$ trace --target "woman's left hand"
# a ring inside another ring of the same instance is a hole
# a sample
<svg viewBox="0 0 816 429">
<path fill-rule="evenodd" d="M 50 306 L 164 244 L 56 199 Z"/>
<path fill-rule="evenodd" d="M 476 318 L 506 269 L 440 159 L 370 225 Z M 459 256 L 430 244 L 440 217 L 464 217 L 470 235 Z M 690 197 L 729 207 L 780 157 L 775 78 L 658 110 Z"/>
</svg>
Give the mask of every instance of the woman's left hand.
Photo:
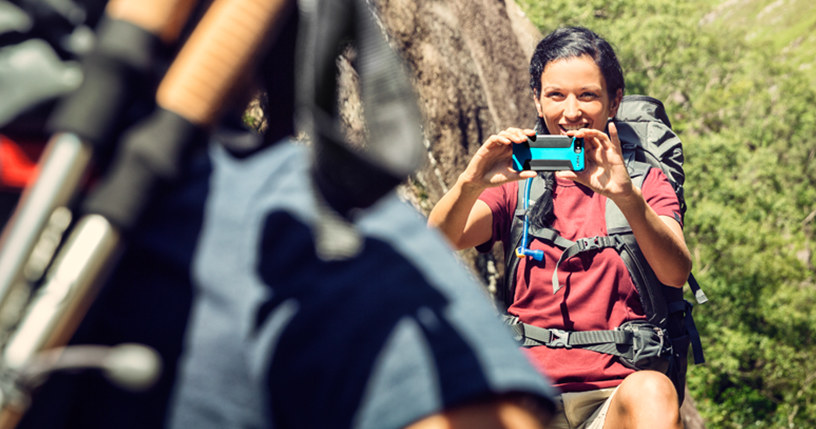
<svg viewBox="0 0 816 429">
<path fill-rule="evenodd" d="M 624 162 L 620 140 L 614 123 L 610 122 L 608 126 L 609 135 L 602 131 L 593 129 L 583 129 L 568 133 L 571 137 L 583 138 L 586 156 L 585 169 L 579 172 L 569 171 L 560 171 L 556 173 L 558 177 L 575 181 L 584 185 L 596 192 L 614 200 L 620 197 L 630 196 L 634 188 Z"/>
</svg>

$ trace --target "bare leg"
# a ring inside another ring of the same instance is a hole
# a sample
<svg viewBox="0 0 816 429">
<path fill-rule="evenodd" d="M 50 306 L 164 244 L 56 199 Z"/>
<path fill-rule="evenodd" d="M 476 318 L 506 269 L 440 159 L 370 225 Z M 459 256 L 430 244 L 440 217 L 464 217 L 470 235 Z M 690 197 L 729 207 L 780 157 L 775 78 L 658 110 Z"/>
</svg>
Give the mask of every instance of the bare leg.
<svg viewBox="0 0 816 429">
<path fill-rule="evenodd" d="M 505 397 L 482 402 L 469 404 L 425 418 L 411 425 L 407 429 L 543 429 L 547 428 L 546 424 L 550 417 L 549 413 L 535 407 L 531 408 L 522 401 L 512 397 Z"/>
<path fill-rule="evenodd" d="M 637 429 L 641 428 L 656 429 L 682 429 L 682 423 L 680 417 L 678 399 L 675 389 L 670 379 L 660 372 L 652 371 L 639 371 L 628 376 L 619 387 L 612 400 L 604 425 L 604 429 Z"/>
</svg>

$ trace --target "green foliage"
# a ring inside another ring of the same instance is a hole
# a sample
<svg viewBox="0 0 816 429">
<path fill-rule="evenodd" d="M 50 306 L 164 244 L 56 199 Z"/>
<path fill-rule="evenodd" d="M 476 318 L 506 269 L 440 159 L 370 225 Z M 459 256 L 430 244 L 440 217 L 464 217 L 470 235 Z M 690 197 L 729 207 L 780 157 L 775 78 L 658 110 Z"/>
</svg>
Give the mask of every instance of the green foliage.
<svg viewBox="0 0 816 429">
<path fill-rule="evenodd" d="M 686 158 L 686 196 L 689 207 L 685 224 L 686 239 L 694 257 L 695 273 L 712 301 L 694 310 L 704 343 L 707 365 L 689 367 L 689 387 L 709 428 L 816 427 L 816 295 L 816 257 L 814 251 L 816 216 L 816 81 L 811 71 L 816 52 L 816 11 L 807 0 L 793 0 L 794 6 L 768 0 L 729 1 L 721 4 L 700 0 L 680 3 L 673 0 L 591 0 L 587 2 L 517 0 L 533 22 L 545 33 L 561 25 L 584 25 L 607 37 L 616 47 L 627 78 L 627 93 L 643 93 L 662 99 L 684 143 Z"/>
</svg>

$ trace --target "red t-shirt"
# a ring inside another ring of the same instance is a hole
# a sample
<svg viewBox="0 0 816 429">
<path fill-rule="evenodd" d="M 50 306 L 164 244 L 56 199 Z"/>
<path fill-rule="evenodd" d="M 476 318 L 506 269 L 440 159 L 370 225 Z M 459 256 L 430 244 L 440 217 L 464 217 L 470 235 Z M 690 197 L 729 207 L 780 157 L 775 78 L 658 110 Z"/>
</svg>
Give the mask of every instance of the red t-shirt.
<svg viewBox="0 0 816 429">
<path fill-rule="evenodd" d="M 638 294 L 628 271 L 615 249 L 585 252 L 562 263 L 558 270 L 561 289 L 553 295 L 552 278 L 554 268 L 563 250 L 533 239 L 528 247 L 545 251 L 541 262 L 526 257 L 519 261 L 514 301 L 508 310 L 523 322 L 544 328 L 553 328 L 575 331 L 614 329 L 625 321 L 645 318 Z M 563 391 L 583 391 L 617 386 L 633 370 L 626 367 L 610 355 L 575 348 L 570 349 L 540 346 L 526 349 L 534 363 Z M 557 180 L 554 197 L 554 227 L 565 239 L 574 240 L 580 238 L 606 235 L 605 214 L 606 197 L 596 194 L 584 186 L 568 180 Z M 519 182 L 513 182 L 484 191 L 480 197 L 491 208 L 493 215 L 493 232 L 491 241 L 480 246 L 480 250 L 489 249 L 495 241 L 502 241 L 506 247 L 512 219 L 516 206 Z M 678 200 L 668 180 L 661 170 L 652 168 L 644 181 L 641 191 L 646 201 L 658 215 L 680 218 Z"/>
</svg>

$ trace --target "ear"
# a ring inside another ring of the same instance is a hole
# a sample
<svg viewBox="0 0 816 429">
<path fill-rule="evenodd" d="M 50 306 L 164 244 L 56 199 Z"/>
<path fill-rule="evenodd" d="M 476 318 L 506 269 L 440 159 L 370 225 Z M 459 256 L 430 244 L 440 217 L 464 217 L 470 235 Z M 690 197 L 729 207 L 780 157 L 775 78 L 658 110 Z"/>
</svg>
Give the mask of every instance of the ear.
<svg viewBox="0 0 816 429">
<path fill-rule="evenodd" d="M 533 91 L 533 98 L 536 108 L 538 115 L 538 116 L 543 118 L 543 113 L 540 101 L 538 95 L 538 91 Z"/>
<path fill-rule="evenodd" d="M 615 96 L 613 100 L 610 100 L 610 113 L 609 118 L 611 119 L 615 117 L 620 106 L 622 101 L 623 95 L 623 89 L 618 89 Z"/>
</svg>

